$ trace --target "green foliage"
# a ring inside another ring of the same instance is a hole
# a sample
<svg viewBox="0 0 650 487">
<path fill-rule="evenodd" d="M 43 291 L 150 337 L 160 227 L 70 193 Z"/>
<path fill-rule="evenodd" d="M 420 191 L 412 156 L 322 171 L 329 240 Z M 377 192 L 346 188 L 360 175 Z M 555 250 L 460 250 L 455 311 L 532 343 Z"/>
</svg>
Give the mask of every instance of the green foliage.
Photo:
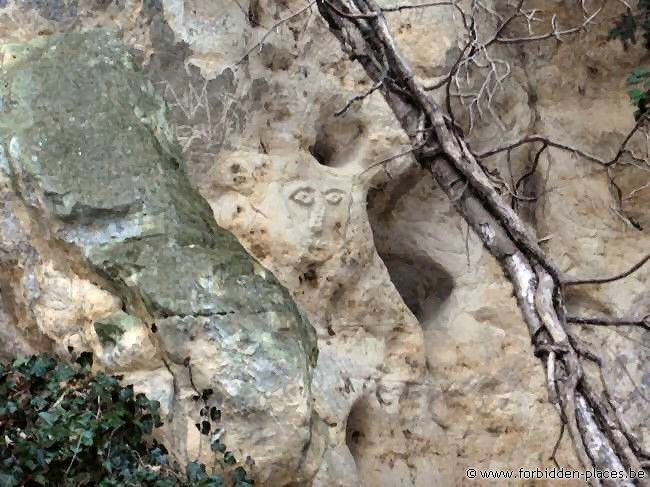
<svg viewBox="0 0 650 487">
<path fill-rule="evenodd" d="M 628 8 L 624 13 L 609 34 L 609 40 L 619 39 L 623 44 L 626 49 L 632 44 L 637 44 L 637 30 L 641 30 L 646 48 L 650 49 L 650 0 L 638 0 L 638 12 L 634 12 Z M 627 78 L 626 83 L 632 87 L 628 91 L 631 103 L 638 108 L 633 115 L 637 120 L 649 110 L 650 106 L 650 69 L 643 67 L 637 67 Z"/>
<path fill-rule="evenodd" d="M 633 105 L 634 105 L 638 108 L 634 115 L 636 120 L 637 119 L 647 112 L 650 101 L 650 70 L 644 67 L 636 67 L 626 80 L 626 84 L 633 87 L 628 90 L 628 94 Z"/>
<path fill-rule="evenodd" d="M 153 429 L 162 425 L 158 401 L 150 401 L 144 394 L 135 394 L 132 386 L 122 387 L 117 377 L 111 377 L 101 374 L 90 376 L 91 354 L 83 354 L 71 365 L 45 355 L 16 359 L 10 364 L 0 364 L 0 485 L 8 487 L 23 485 L 47 485 L 66 486 L 97 485 L 101 487 L 118 486 L 174 486 L 217 487 L 225 485 L 221 476 L 207 474 L 205 465 L 194 462 L 188 464 L 184 474 L 169 464 L 165 447 L 150 439 Z M 230 474 L 231 485 L 246 487 L 254 484 L 242 467 L 237 467 Z M 218 439 L 215 454 L 223 454 L 223 464 L 229 465 L 237 462 Z"/>
<path fill-rule="evenodd" d="M 636 44 L 637 41 L 636 36 L 638 25 L 634 16 L 629 8 L 626 13 L 620 16 L 621 18 L 614 28 L 609 32 L 609 40 L 620 39 L 623 44 L 626 48 L 631 44 Z"/>
<path fill-rule="evenodd" d="M 636 13 L 629 9 L 622 15 L 620 19 L 609 33 L 609 39 L 617 39 L 621 40 L 626 48 L 631 44 L 636 44 L 637 40 L 636 35 L 639 28 L 643 31 L 643 36 L 646 47 L 650 48 L 650 0 L 638 0 L 638 12 Z"/>
</svg>

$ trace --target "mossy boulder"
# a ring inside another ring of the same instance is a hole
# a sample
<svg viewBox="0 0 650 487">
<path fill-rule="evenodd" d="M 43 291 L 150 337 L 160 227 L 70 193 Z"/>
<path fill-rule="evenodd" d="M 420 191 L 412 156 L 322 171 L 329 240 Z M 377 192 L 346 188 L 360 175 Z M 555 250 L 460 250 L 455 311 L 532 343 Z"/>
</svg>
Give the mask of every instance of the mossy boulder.
<svg viewBox="0 0 650 487">
<path fill-rule="evenodd" d="M 281 482 L 296 469 L 310 437 L 311 403 L 311 371 L 316 359 L 315 333 L 284 287 L 243 249 L 230 233 L 216 224 L 209 206 L 188 181 L 182 156 L 167 120 L 167 106 L 135 64 L 131 55 L 116 36 L 103 30 L 41 38 L 27 45 L 3 46 L 4 63 L 0 82 L 0 161 L 21 198 L 38 213 L 55 237 L 79 248 L 93 270 L 104 276 L 134 316 L 157 331 L 152 337 L 178 384 L 172 423 L 182 457 L 192 450 L 194 418 L 183 417 L 191 407 L 191 394 L 184 394 L 181 387 L 209 390 L 224 413 L 230 444 L 236 444 L 256 458 L 264 480 Z M 99 341 L 117 343 L 131 322 L 127 313 L 94 323 Z"/>
</svg>

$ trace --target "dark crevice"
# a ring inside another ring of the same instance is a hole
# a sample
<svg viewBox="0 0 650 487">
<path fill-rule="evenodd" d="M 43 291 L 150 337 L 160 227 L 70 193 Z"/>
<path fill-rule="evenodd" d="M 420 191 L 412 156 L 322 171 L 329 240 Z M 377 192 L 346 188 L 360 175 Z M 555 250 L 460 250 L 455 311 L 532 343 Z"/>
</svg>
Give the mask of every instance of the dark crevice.
<svg viewBox="0 0 650 487">
<path fill-rule="evenodd" d="M 319 118 L 315 124 L 315 137 L 312 144 L 306 147 L 319 164 L 330 167 L 343 167 L 361 157 L 359 151 L 362 146 L 367 129 L 365 122 L 352 111 L 346 113 L 345 117 L 338 117 L 334 115 L 345 103 L 345 99 L 335 96 L 330 99 L 322 105 Z"/>
<path fill-rule="evenodd" d="M 309 147 L 309 150 L 312 155 L 321 165 L 328 166 L 331 164 L 332 159 L 334 152 L 334 148 L 330 147 L 326 140 L 322 137 L 322 133 L 320 133 L 313 145 Z"/>
<path fill-rule="evenodd" d="M 157 314 L 162 318 L 182 318 L 180 319 L 191 317 L 201 317 L 224 316 L 229 315 L 236 314 L 236 311 L 202 311 L 191 313 L 186 314 L 173 312 L 164 310 L 158 310 Z"/>
<path fill-rule="evenodd" d="M 425 248 L 405 248 L 404 242 L 417 242 L 421 236 L 410 233 L 417 231 L 410 225 L 400 225 L 401 218 L 410 218 L 409 214 L 417 214 L 421 209 L 421 197 L 416 186 L 422 175 L 420 171 L 416 170 L 407 174 L 402 178 L 392 180 L 368 192 L 368 204 L 369 218 L 377 251 L 387 269 L 393 284 L 407 306 L 424 327 L 428 327 L 451 294 L 454 288 L 454 282 L 451 274 L 426 253 Z"/>
<path fill-rule="evenodd" d="M 442 267 L 426 256 L 415 256 L 395 254 L 379 254 L 386 266 L 392 281 L 405 303 L 411 311 L 423 325 L 427 324 L 436 313 L 444 302 L 451 294 L 454 286 L 452 278 Z"/>
<path fill-rule="evenodd" d="M 358 400 L 353 406 L 348 416 L 346 426 L 346 444 L 356 462 L 360 451 L 362 451 L 367 441 L 367 435 L 363 432 L 368 428 L 363 422 L 368 420 L 367 415 L 365 412 L 365 400 Z"/>
</svg>

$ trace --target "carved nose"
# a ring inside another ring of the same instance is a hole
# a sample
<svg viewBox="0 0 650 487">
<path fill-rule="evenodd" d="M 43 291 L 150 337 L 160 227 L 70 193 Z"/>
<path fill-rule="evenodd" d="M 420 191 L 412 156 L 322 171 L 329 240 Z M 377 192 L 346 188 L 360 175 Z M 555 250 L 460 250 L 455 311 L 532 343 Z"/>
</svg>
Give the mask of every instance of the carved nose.
<svg viewBox="0 0 650 487">
<path fill-rule="evenodd" d="M 312 232 L 317 234 L 322 232 L 325 214 L 325 210 L 321 205 L 315 207 L 310 219 L 309 223 L 309 227 Z"/>
</svg>

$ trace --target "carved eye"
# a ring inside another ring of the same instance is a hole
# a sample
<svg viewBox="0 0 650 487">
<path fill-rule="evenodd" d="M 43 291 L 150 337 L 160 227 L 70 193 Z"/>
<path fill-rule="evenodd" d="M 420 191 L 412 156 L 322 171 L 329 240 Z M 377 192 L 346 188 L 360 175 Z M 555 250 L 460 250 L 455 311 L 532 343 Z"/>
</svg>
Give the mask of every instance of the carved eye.
<svg viewBox="0 0 650 487">
<path fill-rule="evenodd" d="M 291 195 L 291 199 L 296 202 L 300 204 L 305 206 L 309 206 L 313 204 L 314 199 L 311 191 L 305 188 L 301 188 L 296 191 Z"/>
<path fill-rule="evenodd" d="M 335 205 L 339 204 L 340 203 L 342 199 L 342 194 L 337 191 L 333 191 L 327 194 L 326 195 L 326 199 L 330 204 Z"/>
</svg>

